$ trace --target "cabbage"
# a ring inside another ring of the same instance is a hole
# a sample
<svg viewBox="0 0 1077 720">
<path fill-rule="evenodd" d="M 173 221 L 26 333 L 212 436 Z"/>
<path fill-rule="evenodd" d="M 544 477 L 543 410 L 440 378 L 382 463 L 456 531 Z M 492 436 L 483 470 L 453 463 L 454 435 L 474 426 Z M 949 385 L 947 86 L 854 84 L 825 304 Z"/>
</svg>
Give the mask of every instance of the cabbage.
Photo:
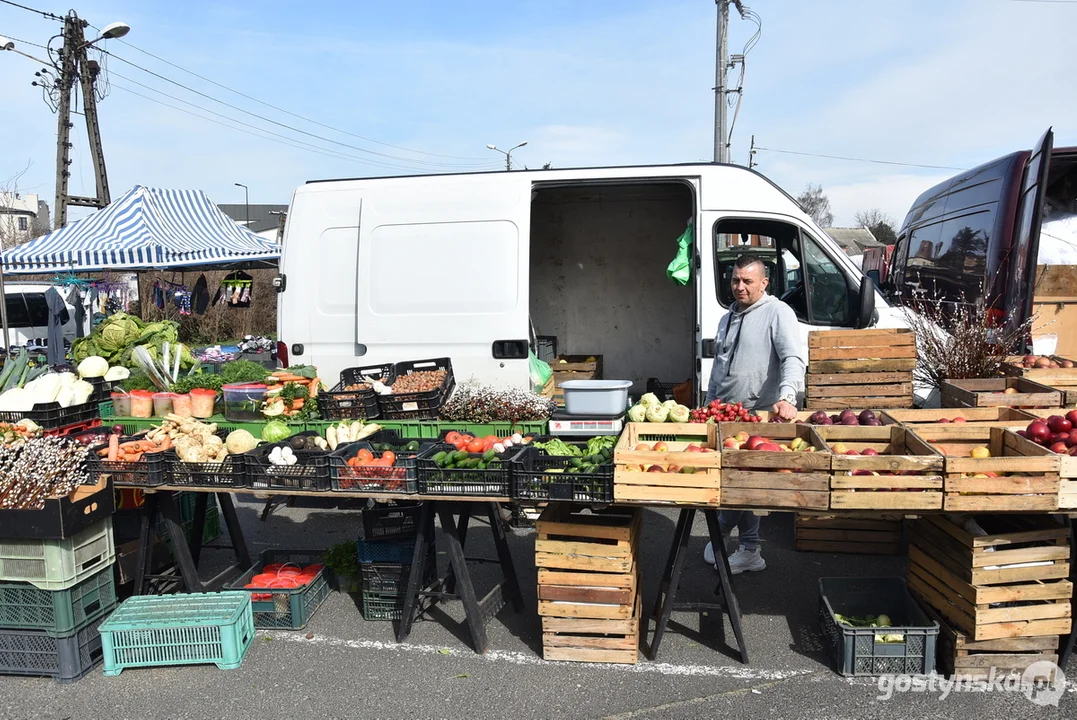
<svg viewBox="0 0 1077 720">
<path fill-rule="evenodd" d="M 123 349 L 128 345 L 139 338 L 142 331 L 138 319 L 124 313 L 117 313 L 107 318 L 94 332 L 94 342 L 98 348 L 107 353 L 114 353 Z"/>
<path fill-rule="evenodd" d="M 643 395 L 640 400 L 640 404 L 647 406 L 655 405 L 656 406 L 661 404 L 657 397 L 654 393 L 650 393 L 650 392 Z"/>
<path fill-rule="evenodd" d="M 630 422 L 641 423 L 646 421 L 646 413 L 648 406 L 641 404 L 637 404 L 628 409 L 628 418 Z"/>
<path fill-rule="evenodd" d="M 669 417 L 670 421 L 678 423 L 687 423 L 690 419 L 690 409 L 687 407 L 676 403 L 669 411 Z"/>
<path fill-rule="evenodd" d="M 109 366 L 108 362 L 105 358 L 98 356 L 90 356 L 78 363 L 78 373 L 81 378 L 95 378 L 102 377 L 108 372 Z"/>
<path fill-rule="evenodd" d="M 283 422 L 279 420 L 274 420 L 267 423 L 261 432 L 261 438 L 268 443 L 274 443 L 286 439 L 292 435 L 292 430 Z"/>
<path fill-rule="evenodd" d="M 650 405 L 646 411 L 646 421 L 654 423 L 663 423 L 667 421 L 668 417 L 668 410 L 660 405 Z"/>
</svg>

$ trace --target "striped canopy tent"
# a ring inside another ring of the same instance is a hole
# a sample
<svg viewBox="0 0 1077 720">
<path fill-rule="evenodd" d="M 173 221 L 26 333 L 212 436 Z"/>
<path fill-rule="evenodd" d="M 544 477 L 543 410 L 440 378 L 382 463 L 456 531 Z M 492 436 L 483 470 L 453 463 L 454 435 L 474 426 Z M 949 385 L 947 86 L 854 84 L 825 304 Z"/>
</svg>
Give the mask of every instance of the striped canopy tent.
<svg viewBox="0 0 1077 720">
<path fill-rule="evenodd" d="M 136 186 L 122 197 L 92 215 L 3 253 L 2 262 L 4 274 L 26 274 L 56 272 L 99 272 L 109 270 L 180 269 L 275 266 L 279 260 L 281 246 L 259 236 L 228 218 L 202 191 L 160 189 Z"/>
</svg>

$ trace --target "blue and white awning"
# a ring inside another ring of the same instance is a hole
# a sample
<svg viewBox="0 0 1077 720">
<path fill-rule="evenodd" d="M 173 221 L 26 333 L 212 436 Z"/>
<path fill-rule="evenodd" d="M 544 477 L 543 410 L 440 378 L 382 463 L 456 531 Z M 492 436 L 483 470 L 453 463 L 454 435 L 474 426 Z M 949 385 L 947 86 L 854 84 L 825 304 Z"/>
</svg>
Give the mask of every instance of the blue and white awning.
<svg viewBox="0 0 1077 720">
<path fill-rule="evenodd" d="M 202 191 L 158 189 L 136 186 L 122 197 L 90 216 L 3 253 L 2 262 L 4 274 L 54 272 L 97 272 L 110 270 L 163 269 L 265 262 L 271 264 L 279 261 L 281 246 L 259 236 L 230 219 Z"/>
</svg>

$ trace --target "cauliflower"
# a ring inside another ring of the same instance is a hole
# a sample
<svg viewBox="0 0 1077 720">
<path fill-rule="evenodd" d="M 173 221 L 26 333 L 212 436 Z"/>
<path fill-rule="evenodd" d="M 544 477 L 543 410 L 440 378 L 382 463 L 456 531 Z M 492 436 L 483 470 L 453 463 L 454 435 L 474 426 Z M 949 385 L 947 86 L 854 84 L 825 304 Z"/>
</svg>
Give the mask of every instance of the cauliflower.
<svg viewBox="0 0 1077 720">
<path fill-rule="evenodd" d="M 652 405 L 647 408 L 646 415 L 646 421 L 653 423 L 662 423 L 667 422 L 669 413 L 668 410 L 660 405 Z"/>
<path fill-rule="evenodd" d="M 633 406 L 628 410 L 628 418 L 630 422 L 641 423 L 646 421 L 646 414 L 648 406 L 641 403 Z"/>
<path fill-rule="evenodd" d="M 657 397 L 654 393 L 649 393 L 644 394 L 640 399 L 640 404 L 647 406 L 655 405 L 656 406 L 661 404 Z"/>
<path fill-rule="evenodd" d="M 669 409 L 669 420 L 678 423 L 687 423 L 690 419 L 690 409 L 687 407 L 676 403 L 672 408 Z"/>
</svg>

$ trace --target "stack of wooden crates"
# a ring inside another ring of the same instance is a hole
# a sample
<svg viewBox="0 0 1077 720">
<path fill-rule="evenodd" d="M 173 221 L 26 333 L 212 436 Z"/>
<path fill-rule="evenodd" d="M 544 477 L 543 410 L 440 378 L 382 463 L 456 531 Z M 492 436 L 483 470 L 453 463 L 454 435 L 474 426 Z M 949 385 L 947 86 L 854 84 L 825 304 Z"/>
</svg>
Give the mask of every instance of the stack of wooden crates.
<svg viewBox="0 0 1077 720">
<path fill-rule="evenodd" d="M 641 607 L 638 554 L 642 514 L 639 508 L 614 507 L 598 513 L 564 503 L 548 505 L 537 522 L 536 563 L 538 570 L 538 612 L 542 619 L 544 660 L 635 664 L 638 659 Z"/>
<path fill-rule="evenodd" d="M 909 408 L 913 406 L 913 370 L 917 361 L 916 337 L 913 331 L 903 328 L 815 331 L 809 333 L 806 408 L 823 410 Z"/>
<path fill-rule="evenodd" d="M 1046 515 L 981 515 L 974 518 L 986 535 L 975 534 L 964 524 L 970 516 L 926 516 L 908 524 L 909 540 L 908 586 L 940 623 L 938 659 L 942 673 L 986 678 L 994 667 L 997 677 L 1012 672 L 1020 674 L 1035 662 L 1057 663 L 1059 636 L 1070 632 L 1071 626 L 1070 538 L 1069 527 Z"/>
<path fill-rule="evenodd" d="M 902 543 L 902 517 L 898 515 L 874 514 L 847 514 L 841 515 L 796 513 L 794 529 L 795 549 L 800 552 L 817 552 L 885 555 L 897 555 L 901 553 Z"/>
<path fill-rule="evenodd" d="M 561 386 L 563 382 L 573 380 L 592 380 L 603 379 L 603 364 L 601 355 L 560 355 L 551 362 L 554 386 L 553 400 L 559 405 L 564 405 L 564 394 Z"/>
</svg>

